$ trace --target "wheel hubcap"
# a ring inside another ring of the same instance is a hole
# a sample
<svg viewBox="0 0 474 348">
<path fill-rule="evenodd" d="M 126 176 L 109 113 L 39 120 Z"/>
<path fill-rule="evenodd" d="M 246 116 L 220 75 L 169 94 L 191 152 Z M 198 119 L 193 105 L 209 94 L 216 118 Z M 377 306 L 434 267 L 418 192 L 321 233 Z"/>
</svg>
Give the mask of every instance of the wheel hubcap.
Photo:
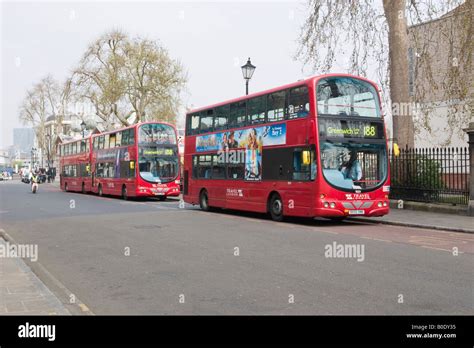
<svg viewBox="0 0 474 348">
<path fill-rule="evenodd" d="M 275 200 L 273 204 L 273 210 L 276 215 L 279 215 L 281 212 L 282 208 L 282 204 L 280 200 Z"/>
</svg>

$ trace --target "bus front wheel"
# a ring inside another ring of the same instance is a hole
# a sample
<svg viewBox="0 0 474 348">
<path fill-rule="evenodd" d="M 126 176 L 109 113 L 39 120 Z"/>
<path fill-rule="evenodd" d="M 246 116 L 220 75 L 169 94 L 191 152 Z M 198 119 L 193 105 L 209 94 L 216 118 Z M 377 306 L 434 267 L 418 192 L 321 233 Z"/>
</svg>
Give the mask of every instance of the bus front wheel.
<svg viewBox="0 0 474 348">
<path fill-rule="evenodd" d="M 208 195 L 206 190 L 202 190 L 200 194 L 200 198 L 199 200 L 200 204 L 200 208 L 204 211 L 208 211 L 210 210 L 209 208 L 208 199 Z"/>
<path fill-rule="evenodd" d="M 269 211 L 272 219 L 275 221 L 279 222 L 283 221 L 284 216 L 283 215 L 283 203 L 281 198 L 279 194 L 275 193 L 271 197 L 269 204 Z"/>
</svg>

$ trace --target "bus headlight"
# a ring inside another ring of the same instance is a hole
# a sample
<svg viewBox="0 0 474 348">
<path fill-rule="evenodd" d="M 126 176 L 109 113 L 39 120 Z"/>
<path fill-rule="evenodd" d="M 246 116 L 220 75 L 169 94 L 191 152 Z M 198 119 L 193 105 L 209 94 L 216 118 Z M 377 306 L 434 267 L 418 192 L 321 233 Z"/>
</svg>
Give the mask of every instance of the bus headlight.
<svg viewBox="0 0 474 348">
<path fill-rule="evenodd" d="M 336 206 L 337 205 L 333 202 L 330 203 L 330 208 L 333 208 L 333 210 Z"/>
<path fill-rule="evenodd" d="M 386 206 L 388 205 L 386 201 L 384 201 L 383 204 L 384 207 L 388 207 Z"/>
<path fill-rule="evenodd" d="M 382 202 L 378 202 L 377 205 L 380 209 L 381 208 L 383 204 Z"/>
<path fill-rule="evenodd" d="M 323 206 L 326 208 L 330 207 L 329 206 L 329 203 L 328 202 L 324 202 Z"/>
</svg>

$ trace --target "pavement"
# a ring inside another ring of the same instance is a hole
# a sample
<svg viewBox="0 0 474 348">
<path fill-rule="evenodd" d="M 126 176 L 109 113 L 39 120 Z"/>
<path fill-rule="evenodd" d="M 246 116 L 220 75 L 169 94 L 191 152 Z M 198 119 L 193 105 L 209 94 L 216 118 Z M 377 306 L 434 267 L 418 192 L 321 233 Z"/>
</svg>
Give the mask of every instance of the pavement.
<svg viewBox="0 0 474 348">
<path fill-rule="evenodd" d="M 0 260 L 0 315 L 68 315 L 69 311 L 64 306 L 58 299 L 32 271 L 21 258 L 11 257 L 2 257 Z M 6 241 L 0 237 L 0 248 L 4 250 L 7 246 Z"/>
<path fill-rule="evenodd" d="M 373 223 L 378 223 L 396 225 L 410 227 L 414 227 L 450 231 L 468 233 L 474 233 L 474 217 L 454 214 L 447 214 L 421 211 L 404 209 L 391 208 L 389 214 L 382 217 L 360 218 L 352 218 L 355 220 Z"/>
<path fill-rule="evenodd" d="M 385 223 L 368 222 L 363 219 L 353 219 L 340 223 L 323 220 L 293 219 L 285 223 L 276 223 L 259 214 L 225 211 L 208 213 L 191 206 L 180 209 L 177 201 L 125 201 L 115 198 L 61 192 L 56 183 L 41 185 L 39 194 L 32 195 L 25 184 L 11 182 L 0 185 L 0 226 L 17 242 L 38 244 L 39 260 L 16 269 L 8 264 L 22 260 L 0 258 L 3 271 L 0 278 L 1 299 L 12 299 L 23 312 L 13 314 L 27 314 L 33 310 L 28 297 L 17 291 L 15 299 L 10 288 L 2 283 L 10 277 L 33 279 L 45 300 L 52 304 L 45 311 L 62 314 L 57 301 L 62 302 L 64 309 L 70 309 L 66 302 L 68 297 L 54 287 L 45 290 L 45 285 L 61 283 L 67 289 L 95 314 L 260 314 L 473 314 L 474 235 L 452 231 L 469 229 L 469 221 L 462 217 L 393 209 Z M 325 247 L 334 243 L 365 246 L 364 260 L 329 258 L 325 256 Z M 37 272 L 39 264 L 55 278 L 53 283 Z M 43 283 L 27 268 L 33 266 Z M 39 290 L 29 287 L 31 294 L 40 294 Z M 404 303 L 398 302 L 402 294 Z M 287 300 L 294 297 L 294 304 Z"/>
</svg>

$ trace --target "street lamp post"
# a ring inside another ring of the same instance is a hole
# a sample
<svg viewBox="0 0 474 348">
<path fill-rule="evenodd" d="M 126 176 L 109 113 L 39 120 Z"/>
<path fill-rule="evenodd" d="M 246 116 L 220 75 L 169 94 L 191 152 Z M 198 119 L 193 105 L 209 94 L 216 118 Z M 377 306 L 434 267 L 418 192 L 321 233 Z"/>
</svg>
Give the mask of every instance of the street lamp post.
<svg viewBox="0 0 474 348">
<path fill-rule="evenodd" d="M 33 170 L 35 163 L 35 154 L 37 149 L 34 147 L 32 147 L 31 152 L 31 170 Z"/>
<path fill-rule="evenodd" d="M 51 166 L 51 136 L 50 134 L 46 134 L 46 138 L 48 139 L 47 158 L 47 163 L 49 169 Z"/>
<path fill-rule="evenodd" d="M 241 67 L 244 79 L 245 79 L 246 83 L 246 95 L 248 95 L 248 90 L 249 80 L 251 79 L 254 72 L 256 68 L 256 66 L 252 65 L 249 56 L 247 63 Z"/>
</svg>

